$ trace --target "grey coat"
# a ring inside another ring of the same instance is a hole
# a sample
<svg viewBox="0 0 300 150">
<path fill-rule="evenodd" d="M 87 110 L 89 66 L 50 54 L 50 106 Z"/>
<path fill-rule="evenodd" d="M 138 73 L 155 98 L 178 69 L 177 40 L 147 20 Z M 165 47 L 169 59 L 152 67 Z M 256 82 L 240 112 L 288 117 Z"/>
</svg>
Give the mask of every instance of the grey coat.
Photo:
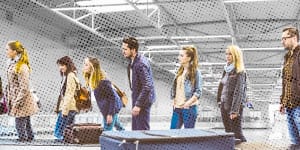
<svg viewBox="0 0 300 150">
<path fill-rule="evenodd" d="M 235 69 L 230 72 L 229 71 L 228 84 L 228 90 L 226 94 L 227 98 L 227 100 L 224 105 L 226 109 L 227 108 L 230 109 L 230 114 L 233 113 L 239 113 L 240 107 L 243 107 L 242 104 L 245 98 L 245 93 L 244 87 L 246 80 L 244 80 L 246 75 L 246 73 L 245 72 L 237 73 Z M 221 97 L 223 88 L 223 84 L 220 82 L 218 89 L 217 100 L 218 103 L 221 102 Z M 225 72 L 224 70 L 222 78 L 225 76 Z"/>
</svg>

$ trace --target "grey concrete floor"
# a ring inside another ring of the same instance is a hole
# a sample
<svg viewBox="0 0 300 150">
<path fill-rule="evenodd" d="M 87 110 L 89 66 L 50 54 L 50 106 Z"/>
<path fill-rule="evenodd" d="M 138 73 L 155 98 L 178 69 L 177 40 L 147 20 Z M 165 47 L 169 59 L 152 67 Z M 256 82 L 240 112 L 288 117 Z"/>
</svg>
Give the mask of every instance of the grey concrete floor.
<svg viewBox="0 0 300 150">
<path fill-rule="evenodd" d="M 100 145 L 96 144 L 92 145 L 80 145 L 68 144 L 58 143 L 54 141 L 54 137 L 51 135 L 36 135 L 36 139 L 32 142 L 28 143 L 20 143 L 16 141 L 16 136 L 10 136 L 8 137 L 2 136 L 0 140 L 0 150 L 21 150 L 19 149 L 34 150 L 63 150 L 100 150 Z M 243 132 L 249 142 L 235 146 L 237 150 L 255 150 L 255 149 L 259 150 L 263 149 L 280 150 L 285 150 L 289 144 L 289 139 L 287 134 L 282 130 L 275 131 L 271 129 L 244 129 Z M 217 131 L 222 131 L 225 129 L 211 129 L 198 127 L 198 129 L 212 130 Z M 161 128 L 168 125 L 161 124 Z M 130 127 L 126 125 L 126 129 L 130 130 Z"/>
</svg>

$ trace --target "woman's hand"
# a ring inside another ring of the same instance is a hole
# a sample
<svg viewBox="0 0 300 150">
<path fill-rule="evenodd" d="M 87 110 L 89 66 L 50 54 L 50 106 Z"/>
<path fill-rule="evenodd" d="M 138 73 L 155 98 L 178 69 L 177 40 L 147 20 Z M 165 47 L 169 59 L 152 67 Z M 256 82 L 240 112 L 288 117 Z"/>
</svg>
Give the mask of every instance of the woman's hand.
<svg viewBox="0 0 300 150">
<path fill-rule="evenodd" d="M 221 108 L 221 102 L 218 102 L 218 108 Z"/>
<path fill-rule="evenodd" d="M 238 117 L 238 114 L 237 113 L 233 113 L 231 114 L 230 115 L 230 119 L 232 120 Z"/>
<path fill-rule="evenodd" d="M 175 109 L 175 105 L 176 105 L 175 99 L 172 100 L 173 111 Z"/>
<path fill-rule="evenodd" d="M 106 119 L 106 123 L 109 124 L 113 123 L 112 122 L 112 115 L 107 115 Z"/>
<path fill-rule="evenodd" d="M 189 102 L 185 102 L 182 107 L 184 109 L 189 109 L 191 104 Z"/>
<path fill-rule="evenodd" d="M 135 107 L 132 109 L 132 115 L 135 116 L 139 115 L 141 108 L 137 106 L 133 106 Z"/>
</svg>

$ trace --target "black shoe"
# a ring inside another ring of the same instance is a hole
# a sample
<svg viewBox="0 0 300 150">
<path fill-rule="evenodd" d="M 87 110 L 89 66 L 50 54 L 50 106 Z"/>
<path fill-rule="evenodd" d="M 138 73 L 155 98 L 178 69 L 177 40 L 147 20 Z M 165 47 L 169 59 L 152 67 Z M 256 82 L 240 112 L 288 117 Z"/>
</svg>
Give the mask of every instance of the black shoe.
<svg viewBox="0 0 300 150">
<path fill-rule="evenodd" d="M 26 140 L 27 142 L 31 142 L 35 139 L 33 138 L 27 138 Z"/>
<path fill-rule="evenodd" d="M 28 142 L 32 142 L 33 140 L 33 138 L 26 138 L 28 139 L 24 138 L 20 138 L 16 140 L 19 142 L 23 142 L 21 143 Z"/>
<path fill-rule="evenodd" d="M 16 142 L 22 142 L 23 143 L 28 141 L 24 138 L 20 138 L 16 140 L 18 141 Z"/>
<path fill-rule="evenodd" d="M 54 141 L 58 143 L 63 143 L 65 141 L 62 139 L 55 139 Z"/>
</svg>

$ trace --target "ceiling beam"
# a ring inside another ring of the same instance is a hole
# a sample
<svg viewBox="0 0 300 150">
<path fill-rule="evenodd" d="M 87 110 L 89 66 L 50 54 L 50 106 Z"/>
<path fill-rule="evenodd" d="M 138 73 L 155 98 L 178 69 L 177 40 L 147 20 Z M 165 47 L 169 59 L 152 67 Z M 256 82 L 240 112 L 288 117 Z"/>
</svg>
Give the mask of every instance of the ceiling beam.
<svg viewBox="0 0 300 150">
<path fill-rule="evenodd" d="M 163 32 L 161 28 L 155 25 L 156 23 L 149 18 L 148 15 L 149 14 L 145 14 L 141 11 L 140 10 L 132 1 L 128 0 L 126 0 L 127 3 L 137 11 L 143 16 L 144 16 L 145 19 L 160 32 L 161 35 L 166 36 L 169 41 L 178 46 L 179 46 L 178 42 L 172 39 L 170 39 L 168 34 L 164 32 Z M 151 53 L 148 53 L 149 60 L 152 61 L 151 58 Z M 163 58 L 164 59 L 167 61 L 167 59 Z M 159 9 L 158 11 L 160 11 Z"/>
<path fill-rule="evenodd" d="M 52 11 L 55 13 L 59 15 L 65 19 L 70 21 L 71 22 L 75 24 L 83 29 L 84 29 L 98 36 L 99 37 L 103 38 L 104 40 L 109 42 L 115 45 L 120 45 L 120 44 L 114 41 L 109 38 L 108 38 L 104 35 L 96 31 L 90 27 L 74 19 L 73 18 L 66 15 L 58 11 Z M 32 0 L 31 2 L 37 5 L 38 6 L 42 7 L 49 10 L 52 10 L 50 9 L 44 5 L 36 1 Z"/>
<path fill-rule="evenodd" d="M 167 37 L 169 37 L 169 35 L 168 35 L 161 30 L 161 28 L 159 28 L 155 25 L 156 23 L 151 20 L 150 19 L 149 17 L 142 12 L 140 10 L 134 3 L 129 0 L 126 0 L 127 3 L 131 6 L 143 16 L 144 16 L 145 19 L 149 22 L 150 22 L 150 24 L 154 27 L 163 35 Z M 169 40 L 176 45 L 180 45 L 174 40 L 170 39 Z"/>
<path fill-rule="evenodd" d="M 296 19 L 236 19 L 236 23 L 253 23 L 253 22 L 257 23 L 264 22 L 284 22 L 290 24 L 292 22 L 294 22 L 298 20 Z M 225 21 L 227 20 L 217 20 L 215 21 L 209 21 L 201 22 L 203 21 L 196 22 L 182 23 L 178 23 L 177 26 L 189 27 L 191 26 L 208 25 L 215 25 L 220 24 L 220 25 L 228 23 Z M 127 30 L 131 29 L 129 30 L 136 29 L 134 30 L 143 29 L 151 29 L 155 27 L 151 26 L 140 26 L 138 27 L 123 28 L 121 29 Z M 170 27 L 174 27 L 174 25 L 172 24 L 164 24 L 162 27 L 166 28 Z"/>
<path fill-rule="evenodd" d="M 224 0 L 219 0 L 224 12 L 225 18 L 230 31 L 230 33 L 232 37 L 232 44 L 238 45 L 236 38 L 236 30 L 233 25 L 234 22 L 235 24 L 235 19 L 232 17 L 230 13 L 231 13 L 230 10 L 228 11 L 225 4 L 224 5 Z"/>
<path fill-rule="evenodd" d="M 167 18 L 171 18 L 170 19 L 172 23 L 175 27 L 176 29 L 180 29 L 185 35 L 188 35 L 184 29 L 180 26 L 178 26 L 178 24 L 175 18 L 173 18 L 173 17 L 165 8 L 165 7 L 160 4 L 156 4 L 161 11 L 165 13 Z M 155 2 L 157 2 L 157 0 L 152 1 Z"/>
<path fill-rule="evenodd" d="M 133 4 L 137 6 L 150 5 L 163 5 L 167 4 L 165 5 L 174 4 L 181 4 L 188 3 L 199 2 L 199 0 L 189 0 L 185 2 L 186 1 L 179 1 L 169 0 L 165 0 L 163 1 L 146 2 L 132 2 Z M 129 4 L 127 3 L 120 3 L 118 4 L 107 4 L 95 5 L 83 6 L 86 7 L 90 8 L 97 7 L 114 6 L 126 6 Z M 212 0 L 202 0 L 200 1 L 204 3 L 206 2 L 210 2 Z M 55 7 L 54 8 L 60 7 L 66 5 L 64 4 L 60 5 L 58 5 Z M 49 6 L 51 9 L 50 5 Z M 38 1 L 40 0 L 36 0 Z M 80 8 L 79 6 L 78 8 Z"/>
<path fill-rule="evenodd" d="M 187 36 L 188 34 L 184 29 L 182 26 L 178 26 L 178 24 L 176 20 L 165 8 L 165 7 L 160 4 L 157 4 L 157 5 L 161 11 L 163 11 L 165 14 L 166 12 L 167 18 L 170 18 L 174 25 L 176 29 L 180 29 L 184 34 L 185 35 Z M 200 48 L 196 46 L 198 45 L 195 45 L 197 49 L 199 57 L 200 56 L 202 56 L 202 53 L 200 52 L 203 52 L 198 49 Z M 193 42 L 193 39 L 192 38 L 188 39 L 192 42 Z M 154 0 L 154 2 L 159 2 L 156 0 Z"/>
<path fill-rule="evenodd" d="M 231 38 L 231 35 L 205 35 L 203 36 L 168 36 L 170 37 L 164 36 L 154 36 L 140 37 L 136 37 L 136 39 L 141 40 L 156 40 L 167 39 L 180 40 L 197 39 L 206 39 L 223 38 Z M 123 38 L 120 37 L 118 38 L 114 38 L 111 40 L 115 40 L 117 41 Z"/>
<path fill-rule="evenodd" d="M 266 2 L 279 1 L 277 0 L 224 0 L 224 3 L 228 4 L 235 3 L 239 3 L 254 2 Z"/>
<path fill-rule="evenodd" d="M 300 15 L 300 6 L 297 7 L 299 7 L 298 10 L 297 14 L 296 15 L 296 19 L 297 19 L 294 23 L 299 31 L 300 27 L 300 23 L 299 25 Z"/>
</svg>

